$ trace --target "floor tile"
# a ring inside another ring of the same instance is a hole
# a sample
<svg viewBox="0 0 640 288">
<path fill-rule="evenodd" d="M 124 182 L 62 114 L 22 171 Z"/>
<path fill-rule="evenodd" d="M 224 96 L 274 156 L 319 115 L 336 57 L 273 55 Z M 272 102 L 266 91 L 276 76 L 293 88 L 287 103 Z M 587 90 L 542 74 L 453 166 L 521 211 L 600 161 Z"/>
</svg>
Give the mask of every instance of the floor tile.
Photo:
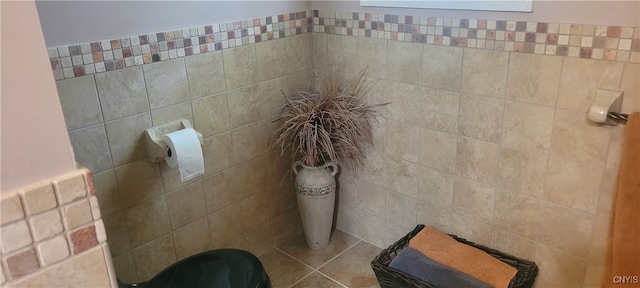
<svg viewBox="0 0 640 288">
<path fill-rule="evenodd" d="M 356 287 L 360 288 L 369 287 L 379 287 L 376 277 L 369 263 L 383 250 L 365 242 L 361 241 L 319 269 L 320 272 L 348 287 Z"/>
<path fill-rule="evenodd" d="M 299 235 L 286 242 L 278 247 L 280 249 L 286 253 L 310 266 L 315 269 L 321 266 L 359 241 L 359 239 L 341 231 L 336 230 L 331 237 L 328 247 L 321 250 L 313 250 L 308 247 L 305 240 L 304 234 Z"/>
<path fill-rule="evenodd" d="M 275 249 L 272 249 L 259 257 L 259 258 L 271 280 L 273 288 L 289 287 L 293 284 L 313 271 L 312 269 L 302 263 Z"/>
<path fill-rule="evenodd" d="M 302 280 L 291 287 L 292 288 L 341 288 L 345 287 L 341 285 L 317 272 L 314 273 L 306 277 Z"/>
</svg>

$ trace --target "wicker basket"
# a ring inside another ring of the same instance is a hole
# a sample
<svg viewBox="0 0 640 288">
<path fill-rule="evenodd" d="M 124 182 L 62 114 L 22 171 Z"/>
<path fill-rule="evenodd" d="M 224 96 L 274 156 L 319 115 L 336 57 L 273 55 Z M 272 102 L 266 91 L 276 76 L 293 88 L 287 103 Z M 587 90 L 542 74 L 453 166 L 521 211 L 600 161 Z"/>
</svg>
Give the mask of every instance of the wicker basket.
<svg viewBox="0 0 640 288">
<path fill-rule="evenodd" d="M 408 246 L 411 239 L 426 226 L 420 223 L 415 229 L 388 248 L 384 250 L 370 263 L 382 288 L 405 288 L 410 287 L 433 288 L 439 288 L 399 270 L 389 267 L 389 264 L 399 251 Z M 538 273 L 538 267 L 534 262 L 521 259 L 484 246 L 473 243 L 454 235 L 450 235 L 457 241 L 474 247 L 480 249 L 499 260 L 517 269 L 517 273 L 510 283 L 508 288 L 531 288 Z"/>
</svg>

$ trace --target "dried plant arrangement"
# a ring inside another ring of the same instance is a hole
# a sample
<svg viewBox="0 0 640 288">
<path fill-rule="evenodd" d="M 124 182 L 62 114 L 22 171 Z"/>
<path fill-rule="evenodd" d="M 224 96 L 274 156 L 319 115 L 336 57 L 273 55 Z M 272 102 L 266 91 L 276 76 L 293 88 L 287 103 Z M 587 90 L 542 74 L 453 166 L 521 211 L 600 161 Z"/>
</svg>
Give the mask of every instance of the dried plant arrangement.
<svg viewBox="0 0 640 288">
<path fill-rule="evenodd" d="M 372 126 L 371 121 L 375 120 L 376 108 L 389 103 L 370 104 L 366 101 L 374 83 L 366 79 L 366 70 L 363 70 L 350 80 L 340 81 L 336 71 L 322 73 L 317 70 L 313 70 L 314 77 L 309 86 L 290 95 L 283 94 L 285 101 L 278 111 L 274 122 L 278 124 L 277 128 L 273 135 L 272 147 L 279 147 L 283 155 L 287 149 L 291 150 L 293 160 L 298 159 L 308 166 L 314 167 L 329 162 L 339 163 L 340 165 L 356 169 L 362 165 L 365 158 L 364 151 L 365 146 L 373 144 Z"/>
</svg>

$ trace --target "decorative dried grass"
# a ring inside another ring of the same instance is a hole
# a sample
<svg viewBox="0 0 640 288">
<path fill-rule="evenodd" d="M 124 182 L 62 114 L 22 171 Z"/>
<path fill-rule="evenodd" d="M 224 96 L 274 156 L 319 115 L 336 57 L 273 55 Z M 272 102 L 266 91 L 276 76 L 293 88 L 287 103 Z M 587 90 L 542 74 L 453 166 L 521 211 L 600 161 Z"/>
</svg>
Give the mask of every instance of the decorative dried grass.
<svg viewBox="0 0 640 288">
<path fill-rule="evenodd" d="M 364 146 L 373 144 L 372 127 L 370 121 L 375 119 L 376 113 L 375 108 L 389 103 L 369 105 L 365 100 L 372 87 L 371 83 L 365 80 L 366 70 L 361 71 L 353 79 L 343 82 L 339 81 L 336 71 L 321 75 L 319 71 L 313 69 L 315 85 L 311 85 L 306 89 L 298 91 L 288 96 L 283 92 L 285 103 L 281 106 L 274 122 L 279 123 L 277 130 L 273 134 L 275 140 L 271 142 L 273 147 L 279 147 L 282 154 L 291 147 L 292 159 L 299 158 L 306 166 L 318 166 L 328 162 L 332 162 L 356 169 L 362 165 L 364 160 Z"/>
</svg>

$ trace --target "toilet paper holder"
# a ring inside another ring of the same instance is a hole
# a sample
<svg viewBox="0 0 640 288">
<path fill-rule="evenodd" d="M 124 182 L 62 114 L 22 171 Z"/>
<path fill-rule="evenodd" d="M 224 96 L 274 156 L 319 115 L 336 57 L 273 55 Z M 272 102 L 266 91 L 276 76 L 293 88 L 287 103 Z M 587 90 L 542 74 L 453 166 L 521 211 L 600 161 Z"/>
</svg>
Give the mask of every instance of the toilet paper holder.
<svg viewBox="0 0 640 288">
<path fill-rule="evenodd" d="M 617 119 L 621 116 L 625 116 L 625 114 L 619 114 L 622 108 L 623 92 L 621 91 L 598 89 L 596 92 L 596 97 L 588 112 L 588 117 L 592 122 L 610 125 L 617 125 L 618 123 Z"/>
<path fill-rule="evenodd" d="M 158 126 L 152 127 L 145 130 L 145 136 L 148 160 L 153 163 L 164 161 L 165 157 L 170 156 L 172 152 L 162 140 L 163 136 L 166 134 L 183 129 L 189 128 L 193 128 L 188 119 L 181 119 Z M 196 131 L 200 144 L 203 145 L 203 138 L 202 134 Z"/>
</svg>

